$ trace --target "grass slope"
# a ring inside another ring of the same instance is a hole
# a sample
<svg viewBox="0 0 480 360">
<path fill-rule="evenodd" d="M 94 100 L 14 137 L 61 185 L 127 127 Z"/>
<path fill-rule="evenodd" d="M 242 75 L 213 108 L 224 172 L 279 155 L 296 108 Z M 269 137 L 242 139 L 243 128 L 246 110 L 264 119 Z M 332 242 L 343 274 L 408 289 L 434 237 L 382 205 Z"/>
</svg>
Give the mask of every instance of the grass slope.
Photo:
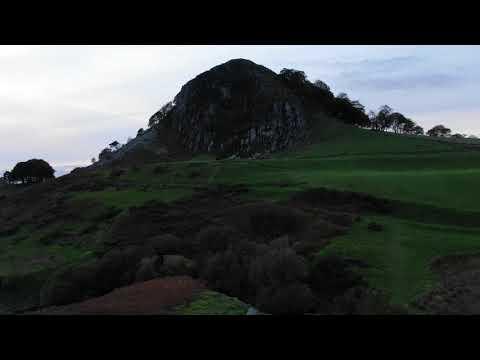
<svg viewBox="0 0 480 360">
<path fill-rule="evenodd" d="M 337 239 L 319 253 L 319 255 L 332 254 L 337 254 L 364 260 L 372 267 L 363 270 L 367 280 L 374 286 L 385 291 L 390 294 L 392 303 L 402 305 L 406 305 L 416 297 L 428 290 L 434 285 L 437 278 L 430 268 L 430 263 L 434 258 L 452 254 L 474 253 L 480 251 L 480 228 L 463 228 L 401 220 L 390 217 L 371 217 L 367 220 L 378 222 L 384 226 L 384 230 L 380 232 L 372 232 L 367 229 L 367 221 L 357 223 L 352 232 Z"/>
<path fill-rule="evenodd" d="M 89 199 L 123 210 L 152 200 L 169 201 L 189 197 L 198 186 L 217 184 L 245 184 L 251 191 L 245 196 L 274 200 L 285 199 L 297 191 L 320 186 L 364 192 L 402 202 L 403 210 L 394 217 L 375 217 L 371 219 L 385 224 L 385 231 L 376 233 L 367 231 L 366 226 L 368 219 L 356 225 L 351 233 L 335 240 L 319 254 L 340 253 L 359 258 L 371 265 L 365 274 L 372 285 L 385 290 L 395 304 L 408 304 L 417 296 L 435 285 L 436 278 L 428 266 L 435 257 L 458 253 L 475 252 L 480 250 L 480 225 L 476 224 L 480 216 L 480 203 L 477 196 L 480 179 L 480 151 L 471 145 L 435 140 L 423 137 L 411 137 L 377 133 L 351 127 L 326 119 L 324 125 L 315 131 L 310 145 L 292 152 L 279 154 L 268 160 L 217 160 L 201 155 L 189 161 L 149 164 L 137 169 L 128 169 L 114 180 L 123 186 L 99 191 L 73 191 L 67 195 L 74 201 Z M 47 245 L 41 249 L 32 239 L 40 234 L 31 234 L 20 242 L 12 238 L 1 238 L 0 255 L 0 272 L 12 272 L 10 257 L 25 254 L 23 264 L 28 264 L 28 258 L 36 258 L 41 254 L 61 253 L 65 261 L 75 261 L 85 255 L 88 250 L 68 247 L 60 249 Z M 200 300 L 200 312 L 211 299 Z M 107 170 L 99 173 L 106 178 L 110 176 Z M 184 309 L 187 313 L 198 310 Z"/>
</svg>

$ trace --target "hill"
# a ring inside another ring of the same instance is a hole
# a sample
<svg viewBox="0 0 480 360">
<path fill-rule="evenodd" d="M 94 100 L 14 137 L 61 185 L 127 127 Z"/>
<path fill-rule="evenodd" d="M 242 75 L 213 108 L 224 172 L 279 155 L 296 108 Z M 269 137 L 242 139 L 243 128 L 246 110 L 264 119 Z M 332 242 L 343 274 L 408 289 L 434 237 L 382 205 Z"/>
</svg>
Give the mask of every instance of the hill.
<svg viewBox="0 0 480 360">
<path fill-rule="evenodd" d="M 383 133 L 354 127 L 309 106 L 297 95 L 285 89 L 285 94 L 299 99 L 299 106 L 305 114 L 305 136 L 263 159 L 247 157 L 217 159 L 217 153 L 204 148 L 172 148 L 174 141 L 166 145 L 165 133 L 152 128 L 148 134 L 158 142 L 145 141 L 145 156 L 136 151 L 140 138 L 117 154 L 118 158 L 75 171 L 54 181 L 29 187 L 10 188 L 0 193 L 0 251 L 1 303 L 3 310 L 21 312 L 72 304 L 72 308 L 92 310 L 92 304 L 102 304 L 120 294 L 142 289 L 141 283 L 160 277 L 183 276 L 204 279 L 209 289 L 240 299 L 242 303 L 215 296 L 203 299 L 202 306 L 245 308 L 247 303 L 269 313 L 420 313 L 471 313 L 477 308 L 475 275 L 478 267 L 480 206 L 475 196 L 480 175 L 480 152 L 473 144 L 439 141 L 425 137 Z M 189 295 L 191 305 L 186 304 L 182 311 L 188 313 L 199 306 Z M 274 79 L 270 72 L 263 70 L 262 75 Z M 191 84 L 182 90 L 188 94 Z"/>
</svg>

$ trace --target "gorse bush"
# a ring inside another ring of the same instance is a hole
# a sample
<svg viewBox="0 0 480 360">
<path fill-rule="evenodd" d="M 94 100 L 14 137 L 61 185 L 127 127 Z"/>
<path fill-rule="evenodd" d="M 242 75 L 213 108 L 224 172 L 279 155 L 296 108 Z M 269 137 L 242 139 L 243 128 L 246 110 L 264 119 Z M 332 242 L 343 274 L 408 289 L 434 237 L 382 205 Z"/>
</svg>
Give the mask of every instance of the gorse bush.
<svg viewBox="0 0 480 360">
<path fill-rule="evenodd" d="M 250 281 L 257 288 L 276 286 L 303 280 L 307 277 L 307 266 L 304 259 L 296 254 L 294 251 L 288 248 L 283 248 L 279 249 L 273 249 L 264 255 L 256 258 L 252 263 L 249 273 Z"/>
<path fill-rule="evenodd" d="M 250 258 L 244 254 L 238 253 L 231 246 L 228 250 L 218 253 L 207 259 L 204 265 L 204 269 L 201 274 L 203 278 L 205 278 L 213 289 L 223 292 L 231 296 L 242 298 L 248 298 L 252 292 L 252 287 L 249 281 L 248 272 L 250 264 Z"/>
<path fill-rule="evenodd" d="M 315 301 L 313 294 L 308 285 L 298 282 L 294 282 L 275 287 L 275 286 L 262 289 L 259 292 L 256 305 L 260 310 L 268 313 L 277 315 L 298 314 L 303 314 L 312 311 L 314 307 Z"/>
</svg>

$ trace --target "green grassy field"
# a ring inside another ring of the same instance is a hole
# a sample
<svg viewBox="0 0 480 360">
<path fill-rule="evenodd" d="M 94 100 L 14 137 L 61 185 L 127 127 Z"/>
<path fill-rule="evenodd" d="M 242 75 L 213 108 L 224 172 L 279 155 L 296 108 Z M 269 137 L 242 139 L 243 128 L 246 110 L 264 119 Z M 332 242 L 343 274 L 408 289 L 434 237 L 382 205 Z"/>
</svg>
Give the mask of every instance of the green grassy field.
<svg viewBox="0 0 480 360">
<path fill-rule="evenodd" d="M 53 244 L 44 244 L 38 239 L 48 236 L 48 232 L 33 231 L 24 227 L 21 231 L 11 236 L 2 238 L 0 244 L 0 277 L 7 277 L 13 275 L 20 275 L 39 272 L 49 268 L 61 265 L 81 262 L 92 257 L 94 253 L 89 249 L 81 246 Z"/>
<path fill-rule="evenodd" d="M 352 232 L 335 240 L 331 245 L 321 251 L 319 255 L 332 254 L 338 254 L 363 260 L 371 266 L 362 271 L 372 285 L 390 294 L 392 303 L 400 305 L 407 305 L 419 295 L 432 288 L 438 279 L 429 267 L 431 261 L 437 257 L 453 254 L 464 254 L 480 252 L 480 228 L 464 228 L 402 220 L 390 217 L 382 217 L 374 216 L 356 224 Z M 367 230 L 367 221 L 374 221 L 383 225 L 385 230 L 379 232 L 372 232 Z"/>
</svg>

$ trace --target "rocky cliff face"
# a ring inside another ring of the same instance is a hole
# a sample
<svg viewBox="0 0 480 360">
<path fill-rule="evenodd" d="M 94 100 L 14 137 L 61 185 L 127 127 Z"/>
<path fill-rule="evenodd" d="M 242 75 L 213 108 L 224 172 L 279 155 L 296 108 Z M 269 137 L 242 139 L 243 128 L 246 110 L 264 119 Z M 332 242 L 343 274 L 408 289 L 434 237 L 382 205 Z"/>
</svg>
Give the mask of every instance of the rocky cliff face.
<svg viewBox="0 0 480 360">
<path fill-rule="evenodd" d="M 210 152 L 225 155 L 234 155 L 247 156 L 255 153 L 272 152 L 287 149 L 305 137 L 305 114 L 300 99 L 285 86 L 276 73 L 264 67 L 247 60 L 235 59 L 215 67 L 199 75 L 184 85 L 174 101 L 175 106 L 166 119 L 157 127 L 160 133 L 163 129 L 175 132 L 184 148 L 190 152 Z"/>
</svg>

